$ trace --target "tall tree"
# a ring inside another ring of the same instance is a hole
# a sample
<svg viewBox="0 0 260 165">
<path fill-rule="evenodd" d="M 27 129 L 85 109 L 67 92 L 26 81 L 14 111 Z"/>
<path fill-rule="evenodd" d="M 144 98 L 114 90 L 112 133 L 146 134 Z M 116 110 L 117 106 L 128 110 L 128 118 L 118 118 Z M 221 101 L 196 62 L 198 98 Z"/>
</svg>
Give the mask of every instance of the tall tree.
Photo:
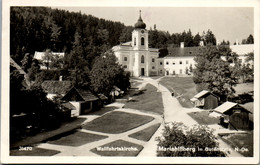
<svg viewBox="0 0 260 165">
<path fill-rule="evenodd" d="M 215 36 L 212 31 L 208 29 L 207 33 L 205 35 L 205 41 L 206 45 L 211 45 L 209 44 L 213 45 L 216 45 L 216 40 Z"/>
<path fill-rule="evenodd" d="M 193 42 L 194 46 L 199 46 L 200 42 L 202 39 L 200 35 L 199 34 L 198 32 L 194 37 Z"/>
<path fill-rule="evenodd" d="M 94 61 L 93 67 L 90 73 L 91 85 L 91 86 L 95 92 L 104 94 L 108 97 L 114 85 L 119 85 L 123 87 L 125 83 L 126 84 L 128 88 L 129 84 L 129 77 L 126 75 L 124 75 L 124 71 L 122 67 L 118 64 L 115 56 L 112 51 L 108 52 L 107 52 L 100 56 L 96 58 L 95 63 Z M 124 81 L 124 83 L 120 83 L 120 81 Z"/>
<path fill-rule="evenodd" d="M 219 96 L 222 102 L 224 102 L 225 101 L 235 93 L 234 87 L 237 83 L 237 77 L 234 75 L 231 63 L 232 63 L 236 60 L 236 56 L 232 54 L 230 53 L 232 53 L 230 49 L 225 47 L 218 47 L 208 46 L 206 47 L 201 49 L 200 53 L 196 55 L 195 59 L 194 59 L 197 64 L 196 65 L 196 69 L 194 69 L 194 74 L 193 78 L 194 82 L 197 86 L 197 90 L 200 91 L 204 89 L 209 90 Z M 225 60 L 222 60 L 223 56 Z"/>
</svg>

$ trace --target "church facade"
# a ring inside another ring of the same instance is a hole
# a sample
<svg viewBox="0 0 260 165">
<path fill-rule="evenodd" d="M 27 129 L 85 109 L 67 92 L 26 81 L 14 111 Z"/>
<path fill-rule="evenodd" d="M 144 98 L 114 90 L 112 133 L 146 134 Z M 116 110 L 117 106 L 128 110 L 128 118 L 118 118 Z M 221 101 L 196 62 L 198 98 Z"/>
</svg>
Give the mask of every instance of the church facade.
<svg viewBox="0 0 260 165">
<path fill-rule="evenodd" d="M 168 48 L 168 54 L 162 57 L 159 57 L 159 49 L 153 48 L 149 48 L 148 37 L 148 32 L 146 29 L 146 25 L 143 21 L 141 17 L 141 10 L 140 15 L 138 20 L 134 27 L 132 34 L 132 41 L 121 44 L 113 47 L 112 49 L 119 62 L 124 68 L 125 70 L 130 72 L 132 76 L 136 77 L 143 76 L 176 76 L 174 75 L 183 76 L 187 76 L 192 75 L 193 70 L 196 64 L 194 60 L 195 56 L 203 45 L 202 41 L 198 47 L 184 47 L 184 42 L 180 43 L 180 47 Z M 241 45 L 238 44 L 234 45 L 230 45 L 230 49 L 234 52 L 238 54 L 238 58 L 240 59 L 242 63 L 245 63 L 246 54 L 254 51 L 254 44 L 246 45 Z"/>
</svg>

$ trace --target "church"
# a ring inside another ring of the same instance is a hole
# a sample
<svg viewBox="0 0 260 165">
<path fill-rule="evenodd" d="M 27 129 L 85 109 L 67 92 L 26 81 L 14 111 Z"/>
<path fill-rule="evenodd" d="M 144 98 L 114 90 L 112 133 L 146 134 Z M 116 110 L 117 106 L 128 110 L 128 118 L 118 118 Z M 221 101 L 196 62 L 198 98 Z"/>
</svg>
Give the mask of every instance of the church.
<svg viewBox="0 0 260 165">
<path fill-rule="evenodd" d="M 184 47 L 184 42 L 180 42 L 180 47 L 168 48 L 168 52 L 165 56 L 159 55 L 159 49 L 153 48 L 149 48 L 148 37 L 148 30 L 146 30 L 146 25 L 143 21 L 141 17 L 141 10 L 140 15 L 138 20 L 134 27 L 132 34 L 132 41 L 121 44 L 113 47 L 112 49 L 119 62 L 124 68 L 125 70 L 130 72 L 132 76 L 136 77 L 143 76 L 173 76 L 187 76 L 192 75 L 192 71 L 195 67 L 195 63 L 194 59 L 196 55 L 200 49 L 204 45 L 202 40 L 197 47 Z M 254 44 L 240 45 L 237 42 L 236 45 L 231 45 L 229 46 L 232 51 L 238 54 L 238 58 L 242 63 L 246 63 L 245 58 L 246 58 L 246 54 L 254 51 Z"/>
<path fill-rule="evenodd" d="M 143 21 L 141 17 L 141 12 L 140 10 L 140 15 L 138 20 L 136 24 L 134 25 L 134 29 L 132 33 L 132 41 L 115 46 L 111 49 L 114 51 L 116 57 L 117 57 L 118 61 L 125 69 L 125 70 L 130 72 L 132 77 L 133 76 L 137 77 L 140 76 L 154 76 L 158 75 L 158 64 L 157 60 L 159 55 L 159 50 L 155 48 L 149 48 L 148 43 L 148 32 L 146 29 L 146 25 Z"/>
</svg>

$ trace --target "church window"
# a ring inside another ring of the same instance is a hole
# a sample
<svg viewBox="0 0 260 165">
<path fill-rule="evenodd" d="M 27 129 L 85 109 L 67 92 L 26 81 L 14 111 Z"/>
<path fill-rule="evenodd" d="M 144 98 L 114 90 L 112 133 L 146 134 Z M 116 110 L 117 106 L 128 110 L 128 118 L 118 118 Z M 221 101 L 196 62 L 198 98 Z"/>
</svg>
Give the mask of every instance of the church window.
<svg viewBox="0 0 260 165">
<path fill-rule="evenodd" d="M 182 64 L 182 61 L 179 61 L 179 64 Z"/>
<path fill-rule="evenodd" d="M 154 60 L 156 59 L 152 58 L 152 62 L 156 61 Z"/>
<path fill-rule="evenodd" d="M 167 60 L 166 63 L 167 66 L 169 64 Z"/>
<path fill-rule="evenodd" d="M 162 72 L 164 71 L 160 70 L 160 74 L 164 73 Z"/>
<path fill-rule="evenodd" d="M 124 57 L 124 61 L 127 61 L 127 57 Z"/>
<path fill-rule="evenodd" d="M 172 64 L 175 65 L 175 61 L 174 60 Z"/>
<path fill-rule="evenodd" d="M 144 37 L 142 37 L 141 40 L 141 45 L 144 45 Z"/>
<path fill-rule="evenodd" d="M 144 56 L 142 54 L 141 59 L 141 63 L 144 63 Z"/>
<path fill-rule="evenodd" d="M 160 66 L 161 65 L 164 63 L 160 62 Z"/>
<path fill-rule="evenodd" d="M 134 47 L 136 44 L 136 38 L 134 38 Z"/>
<path fill-rule="evenodd" d="M 152 69 L 155 69 L 154 65 L 153 67 L 152 65 Z"/>
</svg>

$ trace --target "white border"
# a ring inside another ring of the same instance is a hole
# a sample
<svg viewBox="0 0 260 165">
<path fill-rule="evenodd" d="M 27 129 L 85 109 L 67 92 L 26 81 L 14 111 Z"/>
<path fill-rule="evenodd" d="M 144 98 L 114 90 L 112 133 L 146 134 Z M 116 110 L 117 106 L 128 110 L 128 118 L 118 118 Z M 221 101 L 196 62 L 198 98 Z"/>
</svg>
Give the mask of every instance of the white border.
<svg viewBox="0 0 260 165">
<path fill-rule="evenodd" d="M 260 61 L 259 54 L 259 17 L 260 15 L 259 8 L 260 1 L 244 0 L 239 1 L 233 0 L 220 0 L 216 1 L 210 0 L 205 1 L 199 0 L 194 1 L 194 0 L 179 1 L 175 0 L 145 0 L 141 1 L 135 0 L 92 0 L 68 0 L 43 0 L 39 1 L 31 0 L 26 0 L 22 1 L 18 0 L 3 0 L 2 5 L 2 62 L 1 69 L 2 73 L 1 86 L 1 96 L 2 100 L 1 105 L 1 163 L 174 163 L 213 164 L 219 163 L 222 164 L 259 164 L 259 91 L 259 65 Z M 255 45 L 254 49 L 255 57 L 255 65 L 254 100 L 255 98 L 254 107 L 255 111 L 254 112 L 254 157 L 250 158 L 240 157 L 211 158 L 203 157 L 204 158 L 196 157 L 162 157 L 164 158 L 158 157 L 102 157 L 69 157 L 65 156 L 59 157 L 33 157 L 21 156 L 13 157 L 9 156 L 9 135 L 9 47 L 9 33 L 10 35 L 9 26 L 10 6 L 65 6 L 70 7 L 74 6 L 81 7 L 89 7 L 93 6 L 98 7 L 139 7 L 199 7 L 254 7 L 254 31 Z"/>
</svg>

